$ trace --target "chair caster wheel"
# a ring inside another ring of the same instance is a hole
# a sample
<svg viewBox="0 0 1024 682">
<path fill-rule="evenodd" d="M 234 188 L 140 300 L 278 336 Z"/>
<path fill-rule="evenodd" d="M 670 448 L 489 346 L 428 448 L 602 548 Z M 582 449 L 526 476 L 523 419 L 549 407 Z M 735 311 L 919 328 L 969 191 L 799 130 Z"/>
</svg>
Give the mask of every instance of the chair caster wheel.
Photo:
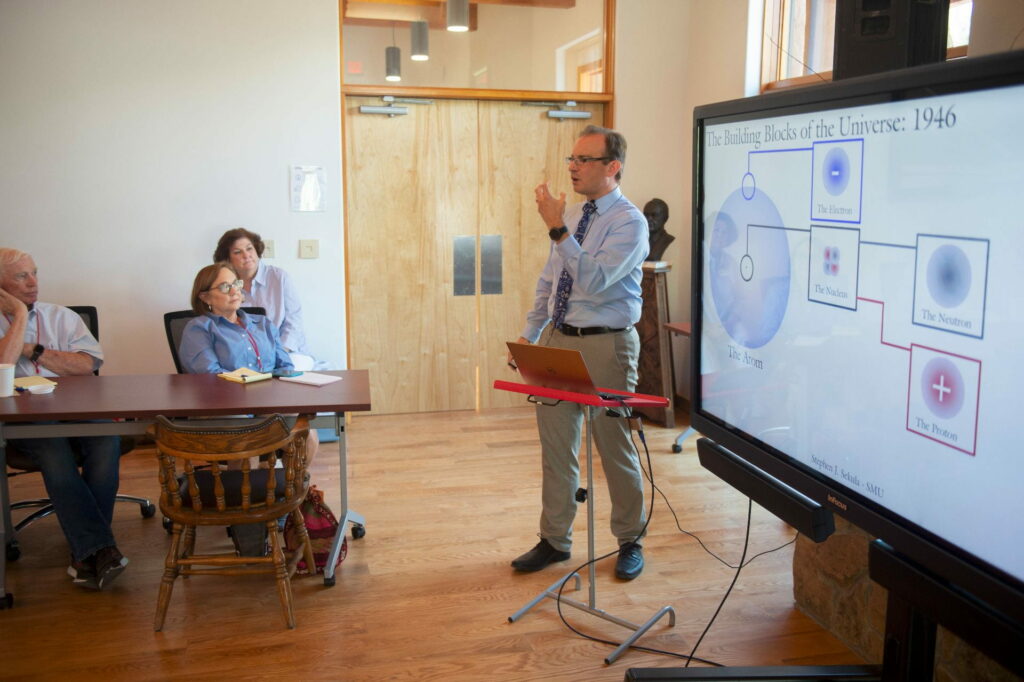
<svg viewBox="0 0 1024 682">
<path fill-rule="evenodd" d="M 18 545 L 17 541 L 12 541 L 6 545 L 5 552 L 7 561 L 17 561 L 21 555 L 20 547 Z"/>
<path fill-rule="evenodd" d="M 365 536 L 366 531 L 364 526 L 360 525 L 352 525 L 351 532 L 353 539 L 359 539 Z"/>
<path fill-rule="evenodd" d="M 171 534 L 173 531 L 173 523 L 169 517 L 163 517 L 162 521 L 162 525 L 167 534 Z"/>
<path fill-rule="evenodd" d="M 332 587 L 335 585 L 336 579 L 334 576 L 328 577 L 324 576 L 324 587 Z"/>
<path fill-rule="evenodd" d="M 0 600 L 0 610 L 11 608 L 13 608 L 14 600 L 13 594 L 9 593 L 5 593 L 2 600 Z"/>
<path fill-rule="evenodd" d="M 141 516 L 144 518 L 152 518 L 156 513 L 156 506 L 151 503 L 140 507 Z"/>
<path fill-rule="evenodd" d="M 682 446 L 679 444 L 673 444 L 670 450 L 674 453 L 681 453 L 682 451 Z"/>
</svg>

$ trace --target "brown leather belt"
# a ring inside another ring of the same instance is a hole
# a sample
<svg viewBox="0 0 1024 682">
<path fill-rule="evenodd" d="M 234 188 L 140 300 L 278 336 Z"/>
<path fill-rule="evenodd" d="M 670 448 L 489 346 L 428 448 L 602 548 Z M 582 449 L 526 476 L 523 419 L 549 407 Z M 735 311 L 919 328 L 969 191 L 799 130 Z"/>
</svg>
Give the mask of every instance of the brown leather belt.
<svg viewBox="0 0 1024 682">
<path fill-rule="evenodd" d="M 631 327 L 622 328 L 594 327 L 581 328 L 566 324 L 563 324 L 557 328 L 562 334 L 570 336 L 583 336 L 599 334 L 612 333 L 626 331 Z"/>
</svg>

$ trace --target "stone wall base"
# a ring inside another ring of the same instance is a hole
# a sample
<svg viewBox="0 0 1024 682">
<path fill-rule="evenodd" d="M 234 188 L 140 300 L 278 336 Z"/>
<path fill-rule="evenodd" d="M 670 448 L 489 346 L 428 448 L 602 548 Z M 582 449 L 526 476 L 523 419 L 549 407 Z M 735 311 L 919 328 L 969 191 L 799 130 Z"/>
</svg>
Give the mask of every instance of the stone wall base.
<svg viewBox="0 0 1024 682">
<path fill-rule="evenodd" d="M 800 534 L 797 539 L 793 561 L 794 598 L 799 609 L 837 637 L 853 651 L 869 662 L 880 663 L 882 658 L 888 591 L 870 580 L 867 567 L 868 545 L 873 537 L 839 517 L 835 517 L 836 532 L 826 541 L 818 545 Z M 940 682 L 1013 682 L 1021 679 L 940 626 L 936 644 L 935 681 Z"/>
</svg>

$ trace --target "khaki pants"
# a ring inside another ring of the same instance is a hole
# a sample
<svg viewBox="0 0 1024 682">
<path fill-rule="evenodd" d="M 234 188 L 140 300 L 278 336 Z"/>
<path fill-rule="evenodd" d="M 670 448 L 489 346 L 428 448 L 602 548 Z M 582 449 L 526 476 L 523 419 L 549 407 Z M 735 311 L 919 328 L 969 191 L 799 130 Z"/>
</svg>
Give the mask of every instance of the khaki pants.
<svg viewBox="0 0 1024 682">
<path fill-rule="evenodd" d="M 536 413 L 542 448 L 543 481 L 540 535 L 558 550 L 569 551 L 572 543 L 572 528 L 577 506 L 574 495 L 579 485 L 579 455 L 582 427 L 585 419 L 584 406 L 563 402 L 556 406 L 537 406 Z M 608 417 L 602 408 L 595 413 L 593 437 L 607 481 L 612 508 L 611 529 L 619 544 L 637 540 L 645 524 L 642 474 L 637 453 L 631 441 L 628 423 L 625 419 Z M 597 387 L 634 391 L 636 386 L 639 339 L 635 330 L 577 337 L 564 335 L 549 328 L 538 342 L 543 345 L 580 351 Z"/>
</svg>

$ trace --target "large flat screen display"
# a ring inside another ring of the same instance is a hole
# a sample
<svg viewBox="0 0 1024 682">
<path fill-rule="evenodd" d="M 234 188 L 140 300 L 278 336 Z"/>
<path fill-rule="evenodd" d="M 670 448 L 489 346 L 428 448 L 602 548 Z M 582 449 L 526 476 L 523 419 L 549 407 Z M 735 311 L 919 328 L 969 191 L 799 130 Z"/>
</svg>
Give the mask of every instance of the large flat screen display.
<svg viewBox="0 0 1024 682">
<path fill-rule="evenodd" d="M 736 451 L 771 455 L 825 485 L 813 495 L 841 513 L 854 505 L 970 562 L 1016 590 L 1024 584 L 1024 113 L 1024 61 L 1019 54 L 967 64 L 933 67 L 697 108 L 695 124 L 696 173 L 694 270 L 695 424 L 707 435 Z M 899 538 L 885 539 L 912 553 Z M 883 526 L 867 530 L 883 536 Z"/>
</svg>

